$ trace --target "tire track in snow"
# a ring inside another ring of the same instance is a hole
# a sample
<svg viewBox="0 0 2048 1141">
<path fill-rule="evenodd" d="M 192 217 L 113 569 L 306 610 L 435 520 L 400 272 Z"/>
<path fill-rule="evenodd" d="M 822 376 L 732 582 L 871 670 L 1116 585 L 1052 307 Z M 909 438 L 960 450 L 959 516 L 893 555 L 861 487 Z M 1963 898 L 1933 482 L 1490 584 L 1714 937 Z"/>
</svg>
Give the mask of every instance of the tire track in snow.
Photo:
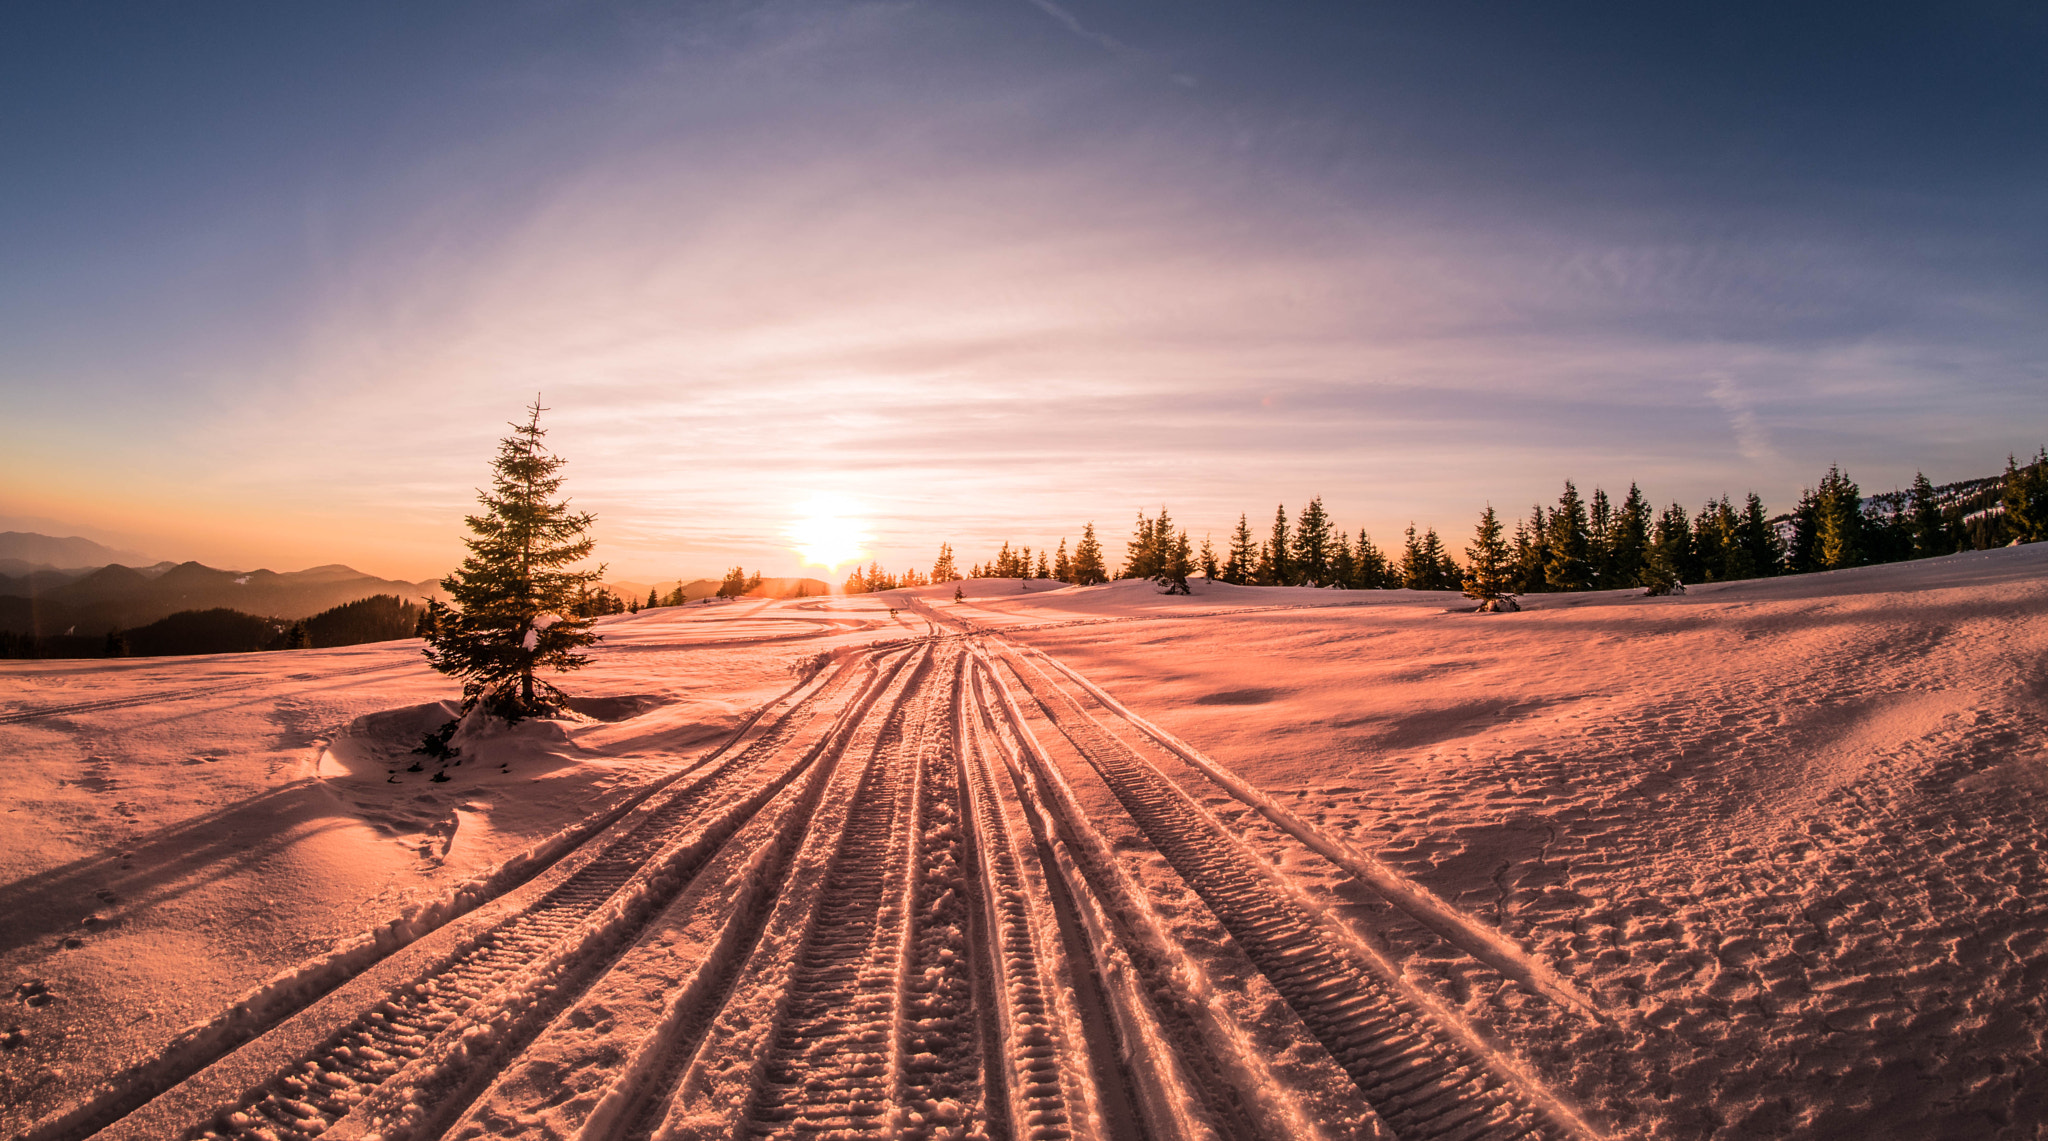
<svg viewBox="0 0 2048 1141">
<path fill-rule="evenodd" d="M 1006 756 L 1031 825 L 1085 928 L 1089 960 L 1104 982 L 1135 1099 L 1140 1102 L 1149 1134 L 1207 1141 L 1221 1137 L 1240 1139 L 1390 1138 L 1390 1133 L 1342 1072 L 1320 1052 L 1298 1031 L 1271 1025 L 1263 1001 L 1229 1002 L 1095 824 L 1034 732 L 993 662 L 980 658 L 987 701 L 1002 711 L 1000 726 L 1013 735 Z"/>
<path fill-rule="evenodd" d="M 465 1011 L 505 985 L 525 980 L 560 991 L 568 959 L 646 910 L 648 903 L 678 889 L 711 848 L 797 772 L 788 755 L 820 705 L 842 697 L 855 671 L 847 670 L 827 680 L 741 750 L 701 774 L 667 790 L 620 836 L 532 905 L 471 938 L 416 979 L 396 986 L 382 1002 L 329 1036 L 319 1048 L 221 1112 L 183 1132 L 185 1138 L 313 1137 L 326 1131 L 459 1024 Z"/>
<path fill-rule="evenodd" d="M 901 655 L 839 713 L 830 731 L 811 745 L 801 781 L 793 782 L 724 845 L 688 887 L 560 1018 L 494 1073 L 485 1067 L 492 1086 L 446 1135 L 455 1138 L 499 1137 L 537 1131 L 548 1136 L 611 1137 L 630 1127 L 673 1083 L 677 1069 L 730 994 L 786 879 L 793 856 L 841 765 L 847 742 L 884 696 L 884 717 L 902 697 L 897 681 L 911 655 Z"/>
<path fill-rule="evenodd" d="M 808 837 L 821 832 L 821 816 L 830 816 L 829 808 L 820 807 L 864 739 L 869 749 L 878 735 L 873 726 L 897 719 L 915 669 L 906 668 L 913 655 L 902 655 L 890 672 L 879 679 L 873 697 L 854 706 L 820 745 L 821 772 L 811 780 L 816 788 L 798 814 L 806 828 L 784 830 L 766 849 L 757 869 L 743 877 L 743 896 L 725 919 L 707 924 L 720 929 L 719 941 L 697 970 L 697 979 L 677 997 L 667 1022 L 636 1055 L 624 1075 L 595 1106 L 589 1123 L 576 1135 L 589 1138 L 646 1137 L 658 1127 L 685 1067 L 710 1030 L 712 1020 L 730 1002 L 758 945 Z M 546 1080 L 554 1083 L 559 1077 L 550 1071 Z"/>
<path fill-rule="evenodd" d="M 1045 714 L 1097 772 L 1166 860 L 1201 898 L 1307 1027 L 1353 1079 L 1382 1118 L 1404 1139 L 1572 1138 L 1575 1131 L 1540 1108 L 1548 1098 L 1526 1096 L 1456 1036 L 1437 1027 L 1431 1017 L 1325 923 L 1274 882 L 1282 875 L 1095 719 L 1044 674 L 1028 666 L 1015 670 Z"/>
<path fill-rule="evenodd" d="M 867 1016 L 856 1034 L 822 1002 L 851 988 L 858 995 L 864 968 L 872 975 L 876 956 L 888 956 L 891 945 L 873 916 L 887 904 L 888 845 L 903 795 L 914 773 L 915 749 L 929 729 L 934 704 L 926 682 L 935 653 L 928 649 L 918 666 L 901 679 L 887 718 L 865 717 L 844 753 L 853 763 L 841 763 L 794 861 L 788 880 L 735 988 L 665 1097 L 652 1098 L 642 1116 L 622 1133 L 629 1139 L 727 1138 L 773 1127 L 775 1117 L 818 1118 L 806 1109 L 832 1112 L 851 1132 L 885 1135 L 892 1122 L 893 1089 L 877 1090 L 877 1069 L 893 1083 L 894 1013 L 902 979 L 885 970 L 887 1023 L 877 1026 L 874 1009 L 848 1011 L 848 1018 Z M 860 1051 L 858 1066 L 836 1064 L 837 1047 L 848 1042 Z M 807 1063 L 815 1058 L 830 1069 L 812 1075 Z M 817 1049 L 802 1052 L 807 1030 Z M 787 1079 L 808 1077 L 804 1086 Z"/>
<path fill-rule="evenodd" d="M 1003 782 L 992 768 L 987 724 L 971 672 L 963 669 L 955 683 L 954 711 L 960 782 L 976 875 L 972 882 L 979 940 L 975 946 L 985 977 L 982 988 L 992 1016 L 985 1029 L 991 1058 L 991 1106 L 1012 1134 L 1048 1141 L 1069 1137 L 1094 1138 L 1105 1132 L 1088 1060 L 1086 1034 L 1074 997 L 1076 987 L 1062 954 L 1057 909 L 1032 858 L 1027 824 L 1005 800 Z M 1132 1112 L 1127 1092 L 1116 1090 L 1118 1110 Z M 1123 1086 L 1113 1075 L 1108 1085 Z"/>
<path fill-rule="evenodd" d="M 242 680 L 210 686 L 53 706 L 37 707 L 0 714 L 0 725 L 16 724 L 41 718 L 107 711 L 186 700 L 261 686 L 276 686 L 277 679 L 266 676 L 255 676 Z M 322 681 L 421 664 L 410 659 L 400 662 L 388 662 L 319 674 L 292 675 L 286 680 L 303 682 Z"/>
<path fill-rule="evenodd" d="M 550 879 L 564 879 L 597 854 L 606 834 L 634 827 L 656 795 L 753 745 L 771 727 L 778 726 L 848 674 L 848 665 L 828 674 L 814 668 L 776 698 L 753 711 L 715 748 L 671 774 L 649 782 L 609 808 L 601 809 L 486 874 L 355 937 L 244 994 L 226 1012 L 179 1035 L 164 1051 L 111 1077 L 86 1099 L 36 1121 L 23 1136 L 23 1141 L 66 1141 L 93 1133 L 149 1104 L 157 1119 L 133 1135 L 154 1137 L 178 1128 L 164 1123 L 177 1117 L 164 1093 L 176 1086 L 188 1106 L 228 1096 L 217 1084 L 192 1080 L 223 1057 L 296 1018 L 302 1022 L 325 997 L 356 980 L 373 981 L 380 963 L 475 911 L 524 909 L 527 903 L 498 907 Z"/>
<path fill-rule="evenodd" d="M 782 1137 L 823 1132 L 896 1137 L 963 1135 L 957 1128 L 982 1114 L 979 1077 L 957 1055 L 958 1035 L 946 1035 L 947 996 L 937 990 L 962 981 L 940 969 L 922 1011 L 912 999 L 910 976 L 922 952 L 944 953 L 943 932 L 933 937 L 920 912 L 920 865 L 935 831 L 927 749 L 945 749 L 943 699 L 950 696 L 952 671 L 958 668 L 957 650 L 937 665 L 941 683 L 924 677 L 912 716 L 860 788 L 791 979 L 772 1046 L 746 1109 L 745 1132 L 754 1137 Z"/>
</svg>

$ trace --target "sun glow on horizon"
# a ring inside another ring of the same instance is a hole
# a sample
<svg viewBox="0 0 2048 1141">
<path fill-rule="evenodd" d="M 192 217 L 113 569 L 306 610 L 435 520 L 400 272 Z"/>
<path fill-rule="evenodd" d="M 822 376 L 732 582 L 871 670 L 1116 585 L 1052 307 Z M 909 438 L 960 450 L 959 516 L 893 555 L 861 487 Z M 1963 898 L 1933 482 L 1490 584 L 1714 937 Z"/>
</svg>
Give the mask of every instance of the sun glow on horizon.
<svg viewBox="0 0 2048 1141">
<path fill-rule="evenodd" d="M 799 507 L 800 513 L 785 529 L 804 565 L 823 566 L 835 573 L 838 566 L 859 561 L 867 554 L 865 545 L 870 537 L 858 513 L 857 505 L 842 497 L 820 495 Z"/>
</svg>

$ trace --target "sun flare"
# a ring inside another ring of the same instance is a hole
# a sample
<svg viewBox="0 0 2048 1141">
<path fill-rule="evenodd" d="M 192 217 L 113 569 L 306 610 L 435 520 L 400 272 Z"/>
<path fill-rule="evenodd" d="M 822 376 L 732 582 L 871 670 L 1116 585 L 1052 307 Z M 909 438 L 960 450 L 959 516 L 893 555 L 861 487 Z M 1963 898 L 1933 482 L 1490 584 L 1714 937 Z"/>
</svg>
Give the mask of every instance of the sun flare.
<svg viewBox="0 0 2048 1141">
<path fill-rule="evenodd" d="M 865 544 L 869 537 L 854 505 L 838 497 L 820 497 L 805 504 L 800 515 L 789 524 L 786 531 L 802 561 L 808 565 L 819 565 L 834 570 L 840 565 L 857 561 L 865 555 Z"/>
</svg>

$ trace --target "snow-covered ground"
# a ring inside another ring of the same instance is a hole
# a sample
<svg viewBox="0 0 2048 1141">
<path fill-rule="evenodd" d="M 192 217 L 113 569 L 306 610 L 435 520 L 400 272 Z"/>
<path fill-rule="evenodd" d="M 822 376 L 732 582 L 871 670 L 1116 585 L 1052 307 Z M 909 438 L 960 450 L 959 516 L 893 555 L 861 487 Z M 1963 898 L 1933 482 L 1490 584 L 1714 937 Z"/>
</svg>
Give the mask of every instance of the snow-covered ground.
<svg viewBox="0 0 2048 1141">
<path fill-rule="evenodd" d="M 852 1090 L 878 1065 L 885 1131 L 970 1136 L 987 1121 L 1116 1138 L 1138 1117 L 1156 1134 L 1410 1136 L 2034 1137 L 2048 1122 L 2041 979 L 2048 974 L 2048 876 L 2038 815 L 2048 783 L 2048 544 L 1643 599 L 1621 593 L 1532 597 L 1521 614 L 1475 615 L 1457 595 L 1197 587 L 1178 598 L 1138 581 L 1082 589 L 984 579 L 875 596 L 710 604 L 606 619 L 592 667 L 565 681 L 586 717 L 459 739 L 459 767 L 410 755 L 455 689 L 421 664 L 417 642 L 208 658 L 0 663 L 0 754 L 7 758 L 0 968 L 14 991 L 0 1061 L 0 1127 L 37 1136 L 175 1136 L 202 1125 L 258 1137 L 257 1109 L 336 1136 L 633 1136 L 820 1121 L 802 1086 L 771 1082 L 851 1011 L 873 1010 L 889 1047 L 831 1081 Z M 813 1010 L 824 934 L 846 923 L 869 933 L 845 995 Z M 342 1044 L 365 1017 L 406 1045 L 386 1069 Z M 551 927 L 576 890 L 601 879 L 606 893 Z M 343 1092 L 311 1107 L 294 1066 Z"/>
</svg>

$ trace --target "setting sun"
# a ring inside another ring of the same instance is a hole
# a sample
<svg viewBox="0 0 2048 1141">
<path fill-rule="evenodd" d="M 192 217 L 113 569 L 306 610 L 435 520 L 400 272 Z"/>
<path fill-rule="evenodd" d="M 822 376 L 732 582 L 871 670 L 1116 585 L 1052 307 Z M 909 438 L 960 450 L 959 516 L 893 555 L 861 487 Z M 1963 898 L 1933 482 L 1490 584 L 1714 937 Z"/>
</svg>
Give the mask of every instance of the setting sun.
<svg viewBox="0 0 2048 1141">
<path fill-rule="evenodd" d="M 803 505 L 803 513 L 789 524 L 786 531 L 803 562 L 808 565 L 820 565 L 834 570 L 841 565 L 859 560 L 866 554 L 864 545 L 868 539 L 864 524 L 856 515 L 854 504 L 837 497 L 820 497 Z"/>
</svg>

